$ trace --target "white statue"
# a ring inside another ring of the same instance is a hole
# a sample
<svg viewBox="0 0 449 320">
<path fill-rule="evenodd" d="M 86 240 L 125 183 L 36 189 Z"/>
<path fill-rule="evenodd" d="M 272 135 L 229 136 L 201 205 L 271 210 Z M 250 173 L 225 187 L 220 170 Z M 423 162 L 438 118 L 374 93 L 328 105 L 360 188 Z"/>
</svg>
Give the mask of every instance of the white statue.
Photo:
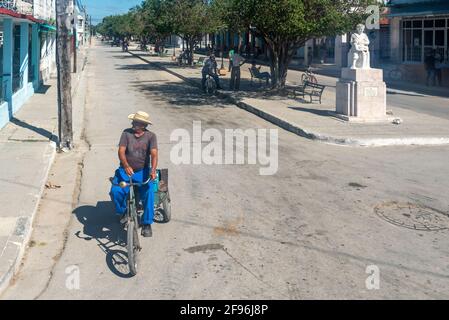
<svg viewBox="0 0 449 320">
<path fill-rule="evenodd" d="M 357 24 L 357 33 L 352 34 L 351 39 L 351 48 L 348 55 L 348 63 L 351 69 L 370 69 L 370 57 L 369 46 L 370 42 L 368 37 L 366 33 L 364 33 L 365 27 L 363 24 Z"/>
</svg>

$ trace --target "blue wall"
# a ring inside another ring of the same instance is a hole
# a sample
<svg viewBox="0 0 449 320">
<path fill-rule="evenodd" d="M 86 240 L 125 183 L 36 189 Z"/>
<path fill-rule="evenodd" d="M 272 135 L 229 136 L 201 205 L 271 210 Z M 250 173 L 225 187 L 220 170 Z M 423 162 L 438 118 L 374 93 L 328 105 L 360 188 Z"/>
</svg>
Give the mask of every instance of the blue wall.
<svg viewBox="0 0 449 320">
<path fill-rule="evenodd" d="M 14 21 L 10 18 L 4 18 L 3 23 L 4 38 L 3 51 L 3 79 L 4 101 L 0 103 L 0 129 L 4 127 L 10 120 L 13 116 L 25 103 L 32 96 L 39 85 L 38 80 L 33 83 L 28 82 L 28 60 L 32 59 L 33 72 L 35 80 L 39 78 L 39 64 L 40 60 L 39 53 L 39 26 L 33 23 L 32 30 L 32 57 L 29 57 L 29 22 L 20 22 L 21 29 L 20 48 L 20 71 L 23 72 L 23 86 L 16 93 L 12 93 L 13 66 L 13 50 L 14 46 L 13 31 Z"/>
</svg>

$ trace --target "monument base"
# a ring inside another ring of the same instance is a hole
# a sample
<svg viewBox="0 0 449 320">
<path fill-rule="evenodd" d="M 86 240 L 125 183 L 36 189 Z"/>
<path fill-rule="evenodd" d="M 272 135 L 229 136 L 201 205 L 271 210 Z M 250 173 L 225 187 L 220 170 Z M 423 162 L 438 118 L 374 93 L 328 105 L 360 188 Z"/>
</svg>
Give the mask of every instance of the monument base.
<svg viewBox="0 0 449 320">
<path fill-rule="evenodd" d="M 336 88 L 336 112 L 339 118 L 353 122 L 382 122 L 391 121 L 391 117 L 387 116 L 386 105 L 386 85 L 383 79 L 383 69 L 358 69 L 342 68 L 341 77 L 337 83 Z"/>
<path fill-rule="evenodd" d="M 335 114 L 334 116 L 339 119 L 353 123 L 391 123 L 395 120 L 399 118 L 397 117 L 387 116 L 379 118 L 365 118 L 350 116 L 345 115 L 341 114 Z"/>
</svg>

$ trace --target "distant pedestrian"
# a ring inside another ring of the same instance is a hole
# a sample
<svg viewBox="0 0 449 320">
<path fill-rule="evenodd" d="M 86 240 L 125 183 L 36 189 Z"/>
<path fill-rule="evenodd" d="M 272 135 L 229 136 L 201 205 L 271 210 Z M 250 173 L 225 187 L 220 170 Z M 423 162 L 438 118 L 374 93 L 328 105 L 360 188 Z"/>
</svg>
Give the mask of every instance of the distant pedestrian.
<svg viewBox="0 0 449 320">
<path fill-rule="evenodd" d="M 232 59 L 234 55 L 234 49 L 231 49 L 228 54 L 229 58 L 229 67 L 228 71 L 231 72 L 232 68 Z"/>
<path fill-rule="evenodd" d="M 442 86 L 442 77 L 443 61 L 443 57 L 441 54 L 437 53 L 436 52 L 435 59 L 435 77 L 436 81 L 438 84 L 438 86 Z"/>
<path fill-rule="evenodd" d="M 231 73 L 230 90 L 239 90 L 240 88 L 241 68 L 241 67 L 245 62 L 244 58 L 239 54 L 237 50 L 235 50 L 235 51 L 230 62 Z"/>
<path fill-rule="evenodd" d="M 435 84 L 435 71 L 436 73 L 435 64 L 436 61 L 435 56 L 435 50 L 433 50 L 427 54 L 424 61 L 427 74 L 426 84 L 428 87 L 431 79 L 433 83 L 434 86 Z"/>
</svg>

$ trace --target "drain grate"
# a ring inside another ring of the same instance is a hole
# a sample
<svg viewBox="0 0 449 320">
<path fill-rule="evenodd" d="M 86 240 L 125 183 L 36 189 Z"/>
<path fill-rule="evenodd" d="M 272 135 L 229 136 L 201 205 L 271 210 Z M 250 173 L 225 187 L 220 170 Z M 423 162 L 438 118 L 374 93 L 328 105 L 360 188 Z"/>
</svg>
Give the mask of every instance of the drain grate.
<svg viewBox="0 0 449 320">
<path fill-rule="evenodd" d="M 400 203 L 393 201 L 380 204 L 375 207 L 374 212 L 381 218 L 394 225 L 420 231 L 437 231 L 449 229 L 449 214 L 438 210 L 417 204 L 409 203 Z"/>
</svg>

